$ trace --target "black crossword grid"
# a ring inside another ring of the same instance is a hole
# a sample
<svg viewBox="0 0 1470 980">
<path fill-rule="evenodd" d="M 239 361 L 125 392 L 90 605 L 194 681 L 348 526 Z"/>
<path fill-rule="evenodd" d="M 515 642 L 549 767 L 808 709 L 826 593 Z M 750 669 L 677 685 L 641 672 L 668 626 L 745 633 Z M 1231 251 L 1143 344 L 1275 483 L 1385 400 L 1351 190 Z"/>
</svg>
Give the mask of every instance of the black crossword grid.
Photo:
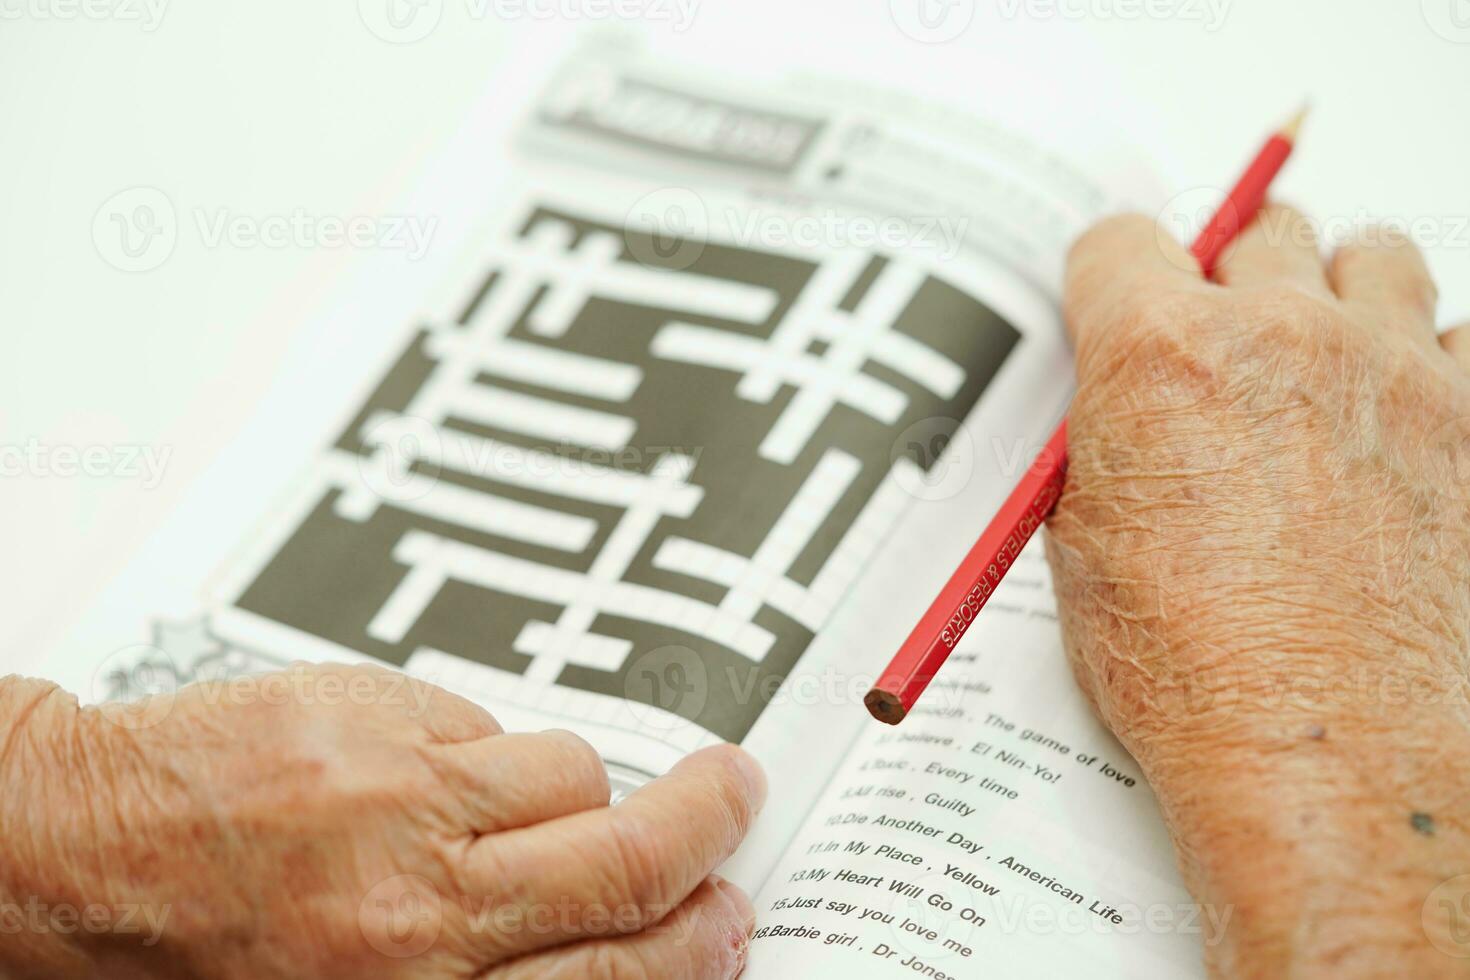
<svg viewBox="0 0 1470 980">
<path fill-rule="evenodd" d="M 891 477 L 896 465 L 927 470 L 934 458 L 921 447 L 896 446 L 901 432 L 929 418 L 964 419 L 1021 338 L 1016 329 L 982 303 L 913 262 L 852 250 L 811 259 L 745 247 L 651 238 L 559 210 L 531 208 L 458 311 L 418 330 L 320 463 L 323 491 L 229 602 L 248 614 L 397 665 L 426 649 L 500 669 L 535 682 L 659 705 L 726 739 L 740 741 L 849 588 L 907 501 Z M 677 688 L 698 667 L 700 697 L 669 699 L 660 678 Z"/>
</svg>

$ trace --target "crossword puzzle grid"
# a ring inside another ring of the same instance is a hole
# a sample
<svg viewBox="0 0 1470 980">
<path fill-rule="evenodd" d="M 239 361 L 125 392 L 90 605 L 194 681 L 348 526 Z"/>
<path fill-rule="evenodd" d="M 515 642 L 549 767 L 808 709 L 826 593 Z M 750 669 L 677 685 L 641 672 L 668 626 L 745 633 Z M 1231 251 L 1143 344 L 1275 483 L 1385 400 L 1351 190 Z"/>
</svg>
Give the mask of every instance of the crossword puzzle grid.
<svg viewBox="0 0 1470 980">
<path fill-rule="evenodd" d="M 811 259 L 719 244 L 654 243 L 614 225 L 534 207 L 494 256 L 461 310 L 419 331 L 318 467 L 319 497 L 232 600 L 240 610 L 399 665 L 417 652 L 461 658 L 505 670 L 532 682 L 656 704 L 732 741 L 744 737 L 765 704 L 750 691 L 766 691 L 795 664 L 908 502 L 895 473 L 934 462 L 895 444 L 905 428 L 930 418 L 964 418 L 1020 338 L 1015 329 L 975 299 L 915 264 L 853 250 Z M 675 665 L 698 668 L 701 695 L 682 705 L 642 679 Z"/>
</svg>

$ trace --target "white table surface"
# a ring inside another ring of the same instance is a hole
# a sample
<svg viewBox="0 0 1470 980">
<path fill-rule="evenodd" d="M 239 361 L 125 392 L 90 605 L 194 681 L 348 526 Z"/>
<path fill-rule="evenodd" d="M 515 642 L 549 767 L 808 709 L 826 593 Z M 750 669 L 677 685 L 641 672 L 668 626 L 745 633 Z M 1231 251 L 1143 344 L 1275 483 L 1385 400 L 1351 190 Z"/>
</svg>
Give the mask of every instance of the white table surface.
<svg viewBox="0 0 1470 980">
<path fill-rule="evenodd" d="M 106 263 L 92 240 L 93 216 L 117 192 L 139 185 L 161 189 L 181 208 L 248 214 L 363 215 L 385 213 L 480 95 L 485 76 L 514 46 L 553 42 L 592 24 L 575 0 L 504 0 L 479 17 L 489 0 L 425 0 L 438 25 L 416 43 L 387 43 L 366 26 L 389 0 L 256 0 L 247 4 L 146 0 L 0 0 L 0 336 L 0 446 L 91 447 L 150 446 L 169 455 L 157 485 L 127 475 L 68 476 L 42 471 L 0 477 L 0 669 L 23 670 L 120 568 L 248 417 L 290 341 L 296 311 L 363 259 L 349 248 L 208 246 L 195 231 L 182 232 L 170 259 L 149 272 L 125 273 Z M 923 0 L 965 29 L 946 44 L 920 43 L 898 29 L 888 0 L 682 0 L 693 21 L 679 31 L 674 0 L 624 0 L 647 16 L 620 26 L 695 59 L 705 50 L 754 65 L 793 64 L 823 73 L 856 74 L 978 105 L 1007 96 L 966 86 L 977 58 L 1020 58 L 1118 121 L 1141 146 L 1158 146 L 1161 173 L 1203 184 L 1225 182 L 1267 130 L 1307 95 L 1315 102 L 1307 138 L 1281 186 L 1282 195 L 1341 224 L 1373 215 L 1418 222 L 1442 286 L 1444 322 L 1470 318 L 1470 0 L 1060 0 Z M 900 15 L 917 0 L 892 0 Z"/>
</svg>

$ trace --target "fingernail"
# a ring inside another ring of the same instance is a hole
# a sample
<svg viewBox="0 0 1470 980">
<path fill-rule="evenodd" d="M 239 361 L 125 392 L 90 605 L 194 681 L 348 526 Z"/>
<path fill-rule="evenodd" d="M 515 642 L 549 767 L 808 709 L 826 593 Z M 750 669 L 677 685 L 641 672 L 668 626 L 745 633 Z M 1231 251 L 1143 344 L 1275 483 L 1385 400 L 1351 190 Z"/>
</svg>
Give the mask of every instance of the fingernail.
<svg viewBox="0 0 1470 980">
<path fill-rule="evenodd" d="M 710 874 L 710 882 L 725 898 L 738 913 L 743 932 L 736 939 L 747 942 L 754 932 L 756 919 L 755 908 L 748 894 L 742 889 L 718 874 Z"/>
<path fill-rule="evenodd" d="M 750 950 L 750 941 L 756 932 L 756 905 L 752 904 L 744 889 L 716 874 L 711 874 L 710 882 L 739 917 L 738 924 L 732 922 L 728 941 L 731 954 L 727 976 L 737 977 L 745 967 L 745 958 Z"/>
</svg>

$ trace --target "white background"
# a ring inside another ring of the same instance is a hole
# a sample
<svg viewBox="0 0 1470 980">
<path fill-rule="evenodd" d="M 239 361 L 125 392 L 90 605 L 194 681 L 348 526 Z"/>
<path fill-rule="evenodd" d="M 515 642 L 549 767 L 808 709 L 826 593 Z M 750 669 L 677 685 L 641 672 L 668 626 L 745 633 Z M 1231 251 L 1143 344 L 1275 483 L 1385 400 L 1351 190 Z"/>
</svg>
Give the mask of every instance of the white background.
<svg viewBox="0 0 1470 980">
<path fill-rule="evenodd" d="M 169 456 L 161 483 L 151 488 L 135 477 L 0 476 L 0 667 L 24 671 L 36 651 L 57 638 L 231 440 L 273 379 L 302 317 L 326 288 L 369 260 L 353 248 L 207 246 L 194 215 L 388 215 L 483 92 L 486 78 L 512 51 L 565 45 L 577 30 L 599 27 L 574 0 L 422 0 L 434 29 L 414 43 L 389 43 L 369 29 L 389 0 L 255 0 L 247 4 L 165 0 L 158 19 L 136 0 L 0 0 L 0 446 L 148 446 Z M 1428 251 L 1442 287 L 1444 322 L 1470 318 L 1470 184 L 1470 0 L 1183 0 L 1008 0 L 930 0 L 950 41 L 926 44 L 897 26 L 917 0 L 695 0 L 686 29 L 672 0 L 620 0 L 618 9 L 645 13 L 615 25 L 676 56 L 766 72 L 793 65 L 933 93 L 980 112 L 1007 99 L 1006 84 L 977 84 L 977 64 L 1018 64 L 1013 83 L 1084 105 L 1155 156 L 1158 170 L 1180 188 L 1226 183 L 1269 129 L 1309 96 L 1314 110 L 1304 142 L 1281 185 L 1281 195 L 1339 223 L 1370 215 L 1418 221 L 1442 242 Z M 161 190 L 178 209 L 180 232 L 172 257 L 151 272 L 123 273 L 106 262 L 92 239 L 93 218 L 114 194 L 137 185 Z M 514 105 L 530 95 L 511 84 L 488 95 Z"/>
</svg>

